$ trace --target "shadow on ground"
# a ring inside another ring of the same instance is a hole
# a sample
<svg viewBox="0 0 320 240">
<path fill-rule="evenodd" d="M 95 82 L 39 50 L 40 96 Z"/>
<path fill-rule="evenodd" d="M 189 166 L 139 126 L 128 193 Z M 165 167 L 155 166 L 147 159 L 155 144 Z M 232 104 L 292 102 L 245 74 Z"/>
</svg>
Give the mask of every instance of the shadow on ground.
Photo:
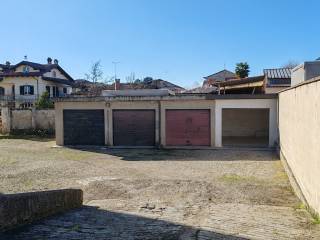
<svg viewBox="0 0 320 240">
<path fill-rule="evenodd" d="M 119 240 L 136 239 L 141 239 L 145 240 L 149 239 L 178 240 L 215 239 L 238 240 L 248 239 L 242 237 L 230 235 L 218 232 L 179 224 L 173 222 L 120 212 L 115 212 L 103 210 L 96 207 L 91 207 L 87 206 L 76 210 L 73 210 L 61 215 L 54 216 L 24 227 L 1 234 L 0 239 L 4 240 L 47 239 L 57 239 L 61 240 L 72 239 L 115 239 Z"/>
<path fill-rule="evenodd" d="M 35 135 L 1 135 L 0 133 L 0 140 L 9 139 L 20 139 L 32 141 L 41 142 L 49 142 L 54 140 L 54 136 L 50 135 L 44 136 L 43 137 Z"/>
<path fill-rule="evenodd" d="M 238 161 L 242 160 L 249 161 L 275 161 L 279 160 L 274 151 L 269 149 L 254 149 L 255 155 L 247 149 L 239 149 L 207 150 L 197 150 L 175 149 L 150 149 L 118 148 L 109 148 L 102 146 L 64 146 L 68 148 L 88 152 L 100 153 L 101 154 L 106 154 L 118 157 L 122 160 L 129 161 L 193 161 L 197 160 L 204 161 Z"/>
</svg>

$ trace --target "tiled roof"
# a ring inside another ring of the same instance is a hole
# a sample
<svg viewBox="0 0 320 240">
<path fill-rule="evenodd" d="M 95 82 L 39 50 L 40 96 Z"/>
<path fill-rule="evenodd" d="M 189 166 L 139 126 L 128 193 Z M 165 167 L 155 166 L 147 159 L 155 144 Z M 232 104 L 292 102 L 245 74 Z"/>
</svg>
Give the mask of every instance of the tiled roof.
<svg viewBox="0 0 320 240">
<path fill-rule="evenodd" d="M 29 73 L 21 72 L 6 72 L 4 73 L 0 73 L 0 77 L 31 77 L 40 76 L 44 73 L 38 72 L 27 72 Z"/>
<path fill-rule="evenodd" d="M 237 77 L 236 74 L 228 70 L 224 69 L 225 70 L 222 70 L 218 72 L 212 74 L 203 78 L 206 78 L 204 79 L 215 78 L 215 76 L 218 76 L 222 74 L 227 78 L 235 78 Z"/>
<path fill-rule="evenodd" d="M 291 78 L 291 70 L 293 69 L 289 68 L 279 68 L 275 69 L 264 69 L 263 71 L 266 76 L 270 79 L 271 78 L 281 79 L 282 78 Z"/>
<path fill-rule="evenodd" d="M 46 72 L 50 72 L 52 69 L 56 68 L 63 74 L 67 77 L 68 81 L 74 82 L 72 81 L 74 81 L 72 77 L 66 72 L 57 64 L 41 64 L 33 62 L 26 61 L 22 61 L 17 64 L 13 65 L 0 64 L 0 66 L 2 69 L 2 73 L 0 73 L 0 77 L 19 76 L 26 76 L 24 77 L 31 76 L 40 76 L 44 73 Z M 17 68 L 17 67 L 22 65 L 26 65 L 40 71 L 41 72 L 33 72 L 23 73 L 13 71 Z"/>
</svg>

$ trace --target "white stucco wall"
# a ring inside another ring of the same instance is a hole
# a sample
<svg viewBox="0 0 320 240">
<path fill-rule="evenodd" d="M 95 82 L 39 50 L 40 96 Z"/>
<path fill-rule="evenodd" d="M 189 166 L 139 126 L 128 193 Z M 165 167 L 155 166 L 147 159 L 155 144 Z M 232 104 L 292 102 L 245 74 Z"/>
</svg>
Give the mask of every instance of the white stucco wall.
<svg viewBox="0 0 320 240">
<path fill-rule="evenodd" d="M 68 79 L 56 68 L 54 68 L 49 72 L 44 73 L 44 75 L 42 76 L 49 77 L 54 77 L 53 72 L 53 70 L 56 74 L 56 78 L 64 79 Z"/>
<path fill-rule="evenodd" d="M 316 211 L 320 213 L 320 133 L 320 81 L 315 81 L 283 92 L 279 94 L 279 124 L 280 146 L 282 155 L 289 167 L 307 203 Z"/>
</svg>

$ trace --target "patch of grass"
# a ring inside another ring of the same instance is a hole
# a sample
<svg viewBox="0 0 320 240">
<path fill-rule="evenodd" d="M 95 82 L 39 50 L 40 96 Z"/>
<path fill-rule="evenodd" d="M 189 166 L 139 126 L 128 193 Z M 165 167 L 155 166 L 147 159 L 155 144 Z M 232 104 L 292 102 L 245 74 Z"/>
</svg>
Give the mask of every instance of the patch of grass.
<svg viewBox="0 0 320 240">
<path fill-rule="evenodd" d="M 312 224 L 316 224 L 314 225 L 319 224 L 320 224 L 320 216 L 318 215 L 314 216 L 313 217 Z"/>
<path fill-rule="evenodd" d="M 282 161 L 278 161 L 274 163 L 274 165 L 276 172 L 274 176 L 274 180 L 277 181 L 288 181 L 288 177 L 285 171 L 281 162 Z"/>
<path fill-rule="evenodd" d="M 25 188 L 32 188 L 34 185 L 34 181 L 32 179 L 28 179 L 24 181 L 23 181 L 22 185 L 23 184 Z"/>
<path fill-rule="evenodd" d="M 296 210 L 304 210 L 308 211 L 311 215 L 312 216 L 312 220 L 311 223 L 317 225 L 315 224 L 320 224 L 320 215 L 316 213 L 311 209 L 303 203 L 301 203 L 296 206 L 295 207 Z"/>
<path fill-rule="evenodd" d="M 294 209 L 299 210 L 305 210 L 308 208 L 304 205 L 306 204 L 301 203 L 297 204 L 294 208 Z"/>
<path fill-rule="evenodd" d="M 235 182 L 252 181 L 256 181 L 258 180 L 254 177 L 250 176 L 246 177 L 248 176 L 242 176 L 235 174 L 225 174 L 220 177 L 220 178 L 222 181 L 231 182 Z"/>
</svg>

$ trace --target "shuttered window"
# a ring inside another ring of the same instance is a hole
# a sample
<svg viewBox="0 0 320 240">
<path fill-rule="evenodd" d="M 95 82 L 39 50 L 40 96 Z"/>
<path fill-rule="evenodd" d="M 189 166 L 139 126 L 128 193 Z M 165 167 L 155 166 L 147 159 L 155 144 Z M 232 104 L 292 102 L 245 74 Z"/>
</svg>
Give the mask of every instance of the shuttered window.
<svg viewBox="0 0 320 240">
<path fill-rule="evenodd" d="M 30 85 L 24 85 L 20 86 L 20 95 L 34 95 L 34 86 Z"/>
</svg>

